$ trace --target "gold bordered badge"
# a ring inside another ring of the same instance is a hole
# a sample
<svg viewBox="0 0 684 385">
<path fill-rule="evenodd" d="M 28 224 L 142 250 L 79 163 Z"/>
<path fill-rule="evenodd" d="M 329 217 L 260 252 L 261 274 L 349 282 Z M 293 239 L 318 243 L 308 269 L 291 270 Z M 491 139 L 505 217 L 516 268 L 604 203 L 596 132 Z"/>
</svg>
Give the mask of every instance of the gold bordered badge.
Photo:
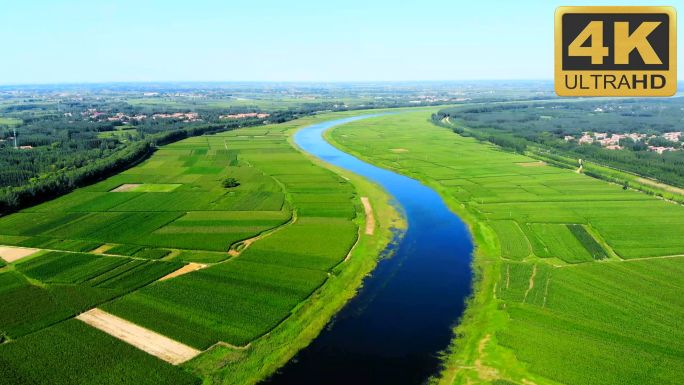
<svg viewBox="0 0 684 385">
<path fill-rule="evenodd" d="M 672 7 L 650 6 L 638 7 L 624 6 L 598 7 L 589 6 L 585 7 L 558 7 L 555 16 L 555 89 L 558 96 L 673 96 L 677 90 L 676 39 L 676 10 Z"/>
</svg>

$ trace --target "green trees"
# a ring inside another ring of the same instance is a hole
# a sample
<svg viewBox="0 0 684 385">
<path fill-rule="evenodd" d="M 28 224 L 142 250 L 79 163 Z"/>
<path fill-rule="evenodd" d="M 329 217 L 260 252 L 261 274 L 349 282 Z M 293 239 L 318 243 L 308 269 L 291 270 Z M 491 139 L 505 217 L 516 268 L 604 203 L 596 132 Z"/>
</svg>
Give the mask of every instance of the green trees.
<svg viewBox="0 0 684 385">
<path fill-rule="evenodd" d="M 232 188 L 236 187 L 240 185 L 239 181 L 235 178 L 231 177 L 227 177 L 222 180 L 222 186 L 225 188 Z"/>
<path fill-rule="evenodd" d="M 485 106 L 464 106 L 445 108 L 432 116 L 433 123 L 452 129 L 458 134 L 488 141 L 508 150 L 523 152 L 527 150 L 542 151 L 545 157 L 556 155 L 572 158 L 580 158 L 607 166 L 656 179 L 665 183 L 680 187 L 684 186 L 684 151 L 674 151 L 661 154 L 648 150 L 648 146 L 679 147 L 678 143 L 667 140 L 662 135 L 667 132 L 677 132 L 682 130 L 679 122 L 684 104 L 679 100 L 641 100 L 637 103 L 631 99 L 611 102 L 599 101 L 567 102 L 562 101 L 546 103 L 531 101 Z M 603 138 L 611 138 L 613 134 L 637 133 L 642 135 L 635 140 L 629 137 L 620 138 L 619 144 L 625 148 L 621 150 L 607 149 L 595 140 L 593 144 L 580 144 L 579 140 L 586 132 L 601 133 Z"/>
</svg>

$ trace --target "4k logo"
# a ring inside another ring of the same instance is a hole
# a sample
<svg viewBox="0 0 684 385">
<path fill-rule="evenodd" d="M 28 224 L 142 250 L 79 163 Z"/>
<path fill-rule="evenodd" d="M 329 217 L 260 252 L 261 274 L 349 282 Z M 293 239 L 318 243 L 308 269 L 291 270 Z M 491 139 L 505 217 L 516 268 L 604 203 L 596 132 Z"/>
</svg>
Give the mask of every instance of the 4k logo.
<svg viewBox="0 0 684 385">
<path fill-rule="evenodd" d="M 676 13 L 673 7 L 561 7 L 556 10 L 555 55 L 555 83 L 556 93 L 560 96 L 672 96 L 677 92 L 676 65 Z"/>
</svg>

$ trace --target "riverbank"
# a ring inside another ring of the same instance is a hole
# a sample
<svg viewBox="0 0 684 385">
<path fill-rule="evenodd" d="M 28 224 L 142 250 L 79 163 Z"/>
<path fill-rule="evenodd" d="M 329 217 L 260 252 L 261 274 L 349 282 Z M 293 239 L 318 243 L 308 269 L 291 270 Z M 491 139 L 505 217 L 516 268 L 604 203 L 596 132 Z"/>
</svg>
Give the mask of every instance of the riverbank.
<svg viewBox="0 0 684 385">
<path fill-rule="evenodd" d="M 432 381 L 441 384 L 623 384 L 629 379 L 634 383 L 679 384 L 684 367 L 681 329 L 677 327 L 684 304 L 677 288 L 684 284 L 682 276 L 675 273 L 683 268 L 682 209 L 656 198 L 550 165 L 524 167 L 536 159 L 505 151 L 432 125 L 428 114 L 419 113 L 378 118 L 339 127 L 330 133 L 331 140 L 336 146 L 365 160 L 422 181 L 440 193 L 453 211 L 469 224 L 477 246 L 473 268 L 475 272 L 475 292 L 461 321 L 454 329 L 456 337 L 444 355 L 444 371 Z"/>
<path fill-rule="evenodd" d="M 331 170 L 347 179 L 354 185 L 356 192 L 356 224 L 358 228 L 358 240 L 347 259 L 334 268 L 325 284 L 309 298 L 294 309 L 292 315 L 270 332 L 254 341 L 246 348 L 237 348 L 224 345 L 218 345 L 183 366 L 203 378 L 205 384 L 254 384 L 263 380 L 285 364 L 300 350 L 305 347 L 316 337 L 329 321 L 356 293 L 364 277 L 368 275 L 376 265 L 378 258 L 394 236 L 394 231 L 405 226 L 401 215 L 390 203 L 390 197 L 378 186 L 348 171 L 329 165 L 306 153 L 302 152 L 314 164 Z M 297 130 L 315 123 L 336 118 L 360 114 L 356 112 L 331 114 L 305 118 L 293 122 L 285 123 L 291 127 L 286 132 L 290 145 L 297 149 L 291 138 Z M 376 223 L 374 235 L 365 234 L 366 223 L 363 206 L 360 200 L 361 196 L 368 197 L 376 216 Z"/>
<path fill-rule="evenodd" d="M 368 384 L 387 383 L 412 385 L 423 382 L 439 368 L 438 353 L 447 347 L 452 334 L 451 327 L 461 315 L 471 287 L 470 259 L 472 254 L 471 238 L 464 223 L 448 209 L 441 197 L 436 192 L 418 181 L 364 162 L 331 146 L 322 136 L 327 130 L 336 126 L 342 127 L 360 121 L 357 117 L 315 124 L 299 132 L 295 138 L 297 144 L 305 150 L 328 162 L 347 169 L 381 185 L 391 194 L 406 217 L 408 228 L 401 240 L 393 246 L 393 256 L 382 261 L 365 281 L 361 290 L 337 315 L 329 327 L 271 380 L 269 384 Z M 365 115 L 363 121 L 375 118 Z"/>
</svg>

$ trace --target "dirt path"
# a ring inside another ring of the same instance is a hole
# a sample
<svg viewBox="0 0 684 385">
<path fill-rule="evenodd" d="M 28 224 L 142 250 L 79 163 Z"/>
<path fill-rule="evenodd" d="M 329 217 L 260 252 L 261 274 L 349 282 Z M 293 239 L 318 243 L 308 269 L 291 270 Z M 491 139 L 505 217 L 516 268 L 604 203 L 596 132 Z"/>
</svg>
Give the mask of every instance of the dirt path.
<svg viewBox="0 0 684 385">
<path fill-rule="evenodd" d="M 195 271 L 205 268 L 208 265 L 204 264 L 194 263 L 190 263 L 186 265 L 175 271 L 170 273 L 163 277 L 158 280 L 163 281 L 189 273 Z"/>
<path fill-rule="evenodd" d="M 29 248 L 16 247 L 4 246 L 0 246 L 0 257 L 7 262 L 11 263 L 21 259 L 32 255 L 40 251 L 39 249 Z"/>
<path fill-rule="evenodd" d="M 361 201 L 364 207 L 366 217 L 366 221 L 365 234 L 368 235 L 373 235 L 375 228 L 375 219 L 373 213 L 373 209 L 368 198 L 369 197 L 361 197 Z"/>
<path fill-rule="evenodd" d="M 162 335 L 105 312 L 96 308 L 75 317 L 81 321 L 129 344 L 174 365 L 178 365 L 191 359 L 200 354 L 201 351 L 168 338 Z"/>
<path fill-rule="evenodd" d="M 528 295 L 530 291 L 534 288 L 535 282 L 535 278 L 537 271 L 537 264 L 533 265 L 533 270 L 530 277 L 528 289 L 525 292 L 524 297 L 522 302 L 525 303 Z"/>
<path fill-rule="evenodd" d="M 240 242 L 239 244 L 240 250 L 232 248 L 228 250 L 228 252 L 229 256 L 234 257 L 239 256 L 241 253 L 243 251 L 256 241 L 262 237 L 259 235 Z"/>
<path fill-rule="evenodd" d="M 480 342 L 478 346 L 478 357 L 475 361 L 474 365 L 480 379 L 487 380 L 492 380 L 498 378 L 498 371 L 494 368 L 487 366 L 482 363 L 482 359 L 485 353 L 484 351 L 487 344 L 491 340 L 491 335 L 487 334 Z"/>
</svg>

